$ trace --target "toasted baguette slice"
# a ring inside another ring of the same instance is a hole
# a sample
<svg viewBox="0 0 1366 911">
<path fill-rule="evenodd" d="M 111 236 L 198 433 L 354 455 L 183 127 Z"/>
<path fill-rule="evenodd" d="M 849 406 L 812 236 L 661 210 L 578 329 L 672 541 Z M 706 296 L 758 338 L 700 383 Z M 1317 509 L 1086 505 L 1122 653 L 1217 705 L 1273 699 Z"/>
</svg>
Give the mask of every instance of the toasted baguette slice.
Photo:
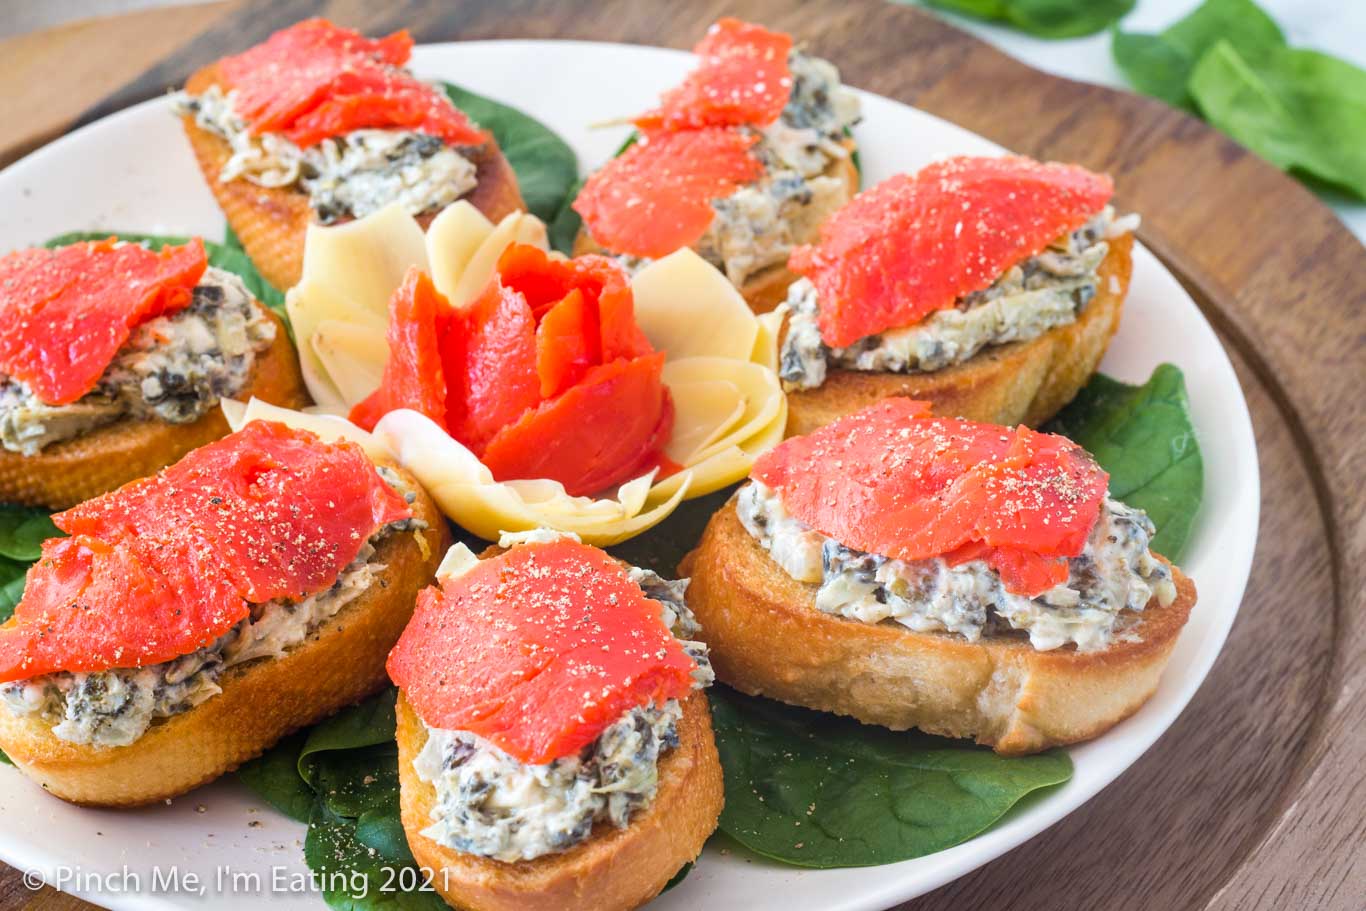
<svg viewBox="0 0 1366 911">
<path fill-rule="evenodd" d="M 770 312 L 786 299 L 789 286 L 797 277 L 788 270 L 785 263 L 771 265 L 749 277 L 738 290 L 755 313 Z M 851 155 L 831 162 L 821 176 L 833 177 L 843 182 L 845 189 L 841 206 L 858 192 L 860 177 L 852 159 L 852 155 L 856 150 L 856 144 L 850 137 L 840 143 Z M 585 227 L 581 226 L 574 243 L 573 255 L 578 256 L 587 253 L 610 253 L 590 237 Z M 798 243 L 812 243 L 818 238 L 819 223 L 810 225 L 805 235 L 796 239 Z"/>
<path fill-rule="evenodd" d="M 1165 609 L 1154 600 L 1140 613 L 1131 638 L 1118 639 L 1106 650 L 1081 653 L 1072 646 L 1038 652 L 1021 636 L 984 637 L 975 643 L 950 633 L 918 633 L 894 623 L 869 624 L 824 613 L 815 607 L 816 586 L 799 582 L 786 573 L 741 525 L 733 499 L 710 520 L 698 548 L 687 557 L 679 573 L 691 577 L 689 603 L 703 627 L 718 678 L 744 692 L 843 715 L 896 730 L 912 728 L 955 738 L 972 738 L 1002 754 L 1017 755 L 1094 738 L 1137 710 L 1151 695 L 1196 599 L 1194 583 L 1173 567 L 1177 599 Z"/>
<path fill-rule="evenodd" d="M 1132 269 L 1132 234 L 1111 240 L 1109 253 L 1099 268 L 1098 291 L 1074 323 L 1055 328 L 1034 339 L 986 348 L 964 363 L 931 372 L 906 374 L 831 369 L 820 388 L 790 392 L 786 436 L 804 435 L 887 397 L 901 396 L 930 401 L 938 414 L 1009 426 L 1020 424 L 1037 427 L 1070 402 L 1095 372 L 1119 324 Z"/>
<path fill-rule="evenodd" d="M 306 194 L 290 187 L 266 188 L 242 179 L 223 182 L 218 177 L 231 155 L 231 145 L 221 137 L 199 128 L 188 114 L 182 120 L 189 142 L 209 187 L 255 266 L 271 284 L 282 290 L 295 286 L 301 277 L 305 232 L 314 217 Z M 496 223 L 511 212 L 525 208 L 514 173 L 492 137 L 471 162 L 476 166 L 476 185 L 464 198 Z M 194 73 L 186 83 L 186 91 L 197 96 L 220 81 L 216 62 Z M 425 229 L 437 213 L 427 213 L 417 219 Z"/>
<path fill-rule="evenodd" d="M 74 438 L 51 444 L 32 457 L 0 448 L 0 501 L 55 509 L 64 509 L 148 475 L 176 461 L 190 451 L 227 435 L 231 430 L 217 406 L 192 423 L 176 424 L 155 420 L 122 419 Z M 300 408 L 311 403 L 299 369 L 298 361 L 282 321 L 259 303 L 255 304 L 276 324 L 276 338 L 270 347 L 258 355 L 246 385 L 234 396 L 246 400 L 252 397 L 287 408 Z"/>
<path fill-rule="evenodd" d="M 400 690 L 397 706 L 401 819 L 408 843 L 419 866 L 431 872 L 433 886 L 450 905 L 472 911 L 623 911 L 639 906 L 658 894 L 677 871 L 700 854 L 704 843 L 716 827 L 723 800 L 722 772 L 714 742 L 706 695 L 696 690 L 683 703 L 678 746 L 660 758 L 658 790 L 654 800 L 632 818 L 629 827 L 620 830 L 609 823 L 598 823 L 589 840 L 565 852 L 512 863 L 456 852 L 421 834 L 432 822 L 430 814 L 436 798 L 434 786 L 418 778 L 411 764 L 426 742 L 426 730 Z"/>
<path fill-rule="evenodd" d="M 415 533 L 394 533 L 380 543 L 375 556 L 387 566 L 378 581 L 281 658 L 251 661 L 228 669 L 218 681 L 223 691 L 190 710 L 154 724 L 130 746 L 107 747 L 69 743 L 54 736 L 48 723 L 34 715 L 20 716 L 0 707 L 0 747 L 28 777 L 59 798 L 82 805 L 128 808 L 180 795 L 218 777 L 265 751 L 281 738 L 381 689 L 388 683 L 384 660 L 411 617 L 417 592 L 429 583 L 449 541 L 448 525 L 412 476 L 400 472 L 418 493 L 413 515 L 429 523 L 420 545 Z"/>
</svg>

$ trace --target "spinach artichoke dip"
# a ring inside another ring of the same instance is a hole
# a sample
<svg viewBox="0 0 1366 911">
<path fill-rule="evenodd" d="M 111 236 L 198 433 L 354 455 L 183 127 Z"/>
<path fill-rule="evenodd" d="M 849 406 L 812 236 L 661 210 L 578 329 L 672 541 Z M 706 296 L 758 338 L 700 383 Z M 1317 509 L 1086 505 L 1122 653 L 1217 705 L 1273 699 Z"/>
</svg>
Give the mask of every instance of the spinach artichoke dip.
<svg viewBox="0 0 1366 911">
<path fill-rule="evenodd" d="M 950 567 L 943 558 L 907 562 L 851 549 L 825 536 L 788 514 L 775 491 L 753 480 L 737 493 L 737 513 L 743 526 L 785 572 L 798 581 L 819 586 L 814 605 L 823 612 L 865 623 L 896 622 L 916 632 L 950 632 L 976 642 L 980 637 L 1025 632 L 1035 650 L 1051 650 L 1074 642 L 1079 651 L 1100 650 L 1122 636 L 1153 596 L 1165 608 L 1177 596 L 1170 569 L 1148 550 L 1155 528 L 1144 512 L 1107 497 L 1082 553 L 1069 561 L 1069 579 L 1032 599 L 1006 591 L 998 574 L 980 559 Z"/>
<path fill-rule="evenodd" d="M 939 310 L 915 324 L 866 337 L 845 348 L 832 348 L 823 343 L 818 324 L 819 300 L 814 284 L 804 277 L 791 285 L 786 303 L 789 315 L 780 355 L 780 376 L 789 391 L 816 388 L 824 383 L 829 367 L 860 371 L 901 373 L 932 372 L 967 361 L 984 347 L 1034 339 L 1052 329 L 1074 322 L 1099 290 L 1098 270 L 1109 251 L 1108 240 L 1136 230 L 1139 219 L 1136 213 L 1117 218 L 1112 207 L 1108 207 L 1080 228 L 1055 240 L 1046 250 L 1011 267 L 988 288 L 962 297 L 952 309 Z"/>
<path fill-rule="evenodd" d="M 330 588 L 298 600 L 280 599 L 252 605 L 251 614 L 211 645 L 170 661 L 138 668 L 118 668 L 96 672 L 58 672 L 0 685 L 0 700 L 15 715 L 36 715 L 52 726 L 53 736 L 70 743 L 109 747 L 127 746 L 140 738 L 151 726 L 194 708 L 222 691 L 221 680 L 227 671 L 257 660 L 280 658 L 309 638 L 320 627 L 381 580 L 386 565 L 376 559 L 376 546 L 389 535 L 426 528 L 423 521 L 410 518 L 378 528 Z M 411 504 L 417 496 L 391 469 L 379 467 L 380 475 Z"/>
<path fill-rule="evenodd" d="M 0 446 L 31 457 L 50 444 L 73 438 L 120 419 L 153 419 L 175 424 L 191 423 L 246 386 L 258 356 L 275 341 L 276 326 L 255 302 L 238 275 L 209 266 L 194 290 L 191 303 L 180 311 L 142 323 L 133 332 L 91 392 L 67 405 L 46 405 L 20 380 L 0 374 Z"/>
<path fill-rule="evenodd" d="M 528 860 L 569 849 L 589 838 L 595 825 L 603 821 L 624 829 L 634 814 L 652 801 L 658 788 L 658 760 L 679 744 L 677 726 L 682 715 L 681 703 L 674 698 L 661 706 L 647 705 L 629 710 L 580 753 L 537 766 L 521 762 L 480 736 L 468 732 L 426 727 L 427 742 L 413 762 L 418 778 L 435 786 L 437 800 L 431 812 L 433 822 L 422 834 L 451 849 L 507 862 Z M 695 663 L 692 686 L 703 689 L 714 680 L 706 645 L 694 639 L 701 629 L 684 599 L 688 580 L 665 580 L 653 572 L 633 567 L 629 576 L 660 608 L 662 619 Z M 534 532 L 516 539 L 526 541 L 550 540 Z"/>
<path fill-rule="evenodd" d="M 346 218 L 361 218 L 396 201 L 412 216 L 443 209 L 469 192 L 476 185 L 476 166 L 468 157 L 472 150 L 452 148 L 439 137 L 420 132 L 389 129 L 358 129 L 303 149 L 279 133 L 254 133 L 233 110 L 234 92 L 212 86 L 197 97 L 178 91 L 172 101 L 177 114 L 193 116 L 195 125 L 226 140 L 233 151 L 218 176 L 221 182 L 243 179 L 266 188 L 292 187 L 307 195 L 318 221 L 327 225 Z"/>
</svg>

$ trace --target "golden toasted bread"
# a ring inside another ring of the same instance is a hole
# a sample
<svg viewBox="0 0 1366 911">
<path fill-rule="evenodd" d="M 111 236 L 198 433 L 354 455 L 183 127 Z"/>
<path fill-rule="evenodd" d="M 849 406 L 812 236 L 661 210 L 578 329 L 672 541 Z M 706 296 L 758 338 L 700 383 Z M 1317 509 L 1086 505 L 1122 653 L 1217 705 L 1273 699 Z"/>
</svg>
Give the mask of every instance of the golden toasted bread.
<svg viewBox="0 0 1366 911">
<path fill-rule="evenodd" d="M 653 801 L 633 816 L 628 827 L 621 830 L 607 822 L 598 823 L 589 839 L 567 851 L 530 860 L 510 863 L 451 850 L 421 834 L 429 826 L 436 795 L 433 785 L 418 778 L 411 764 L 426 742 L 426 730 L 400 690 L 397 707 L 401 817 L 408 844 L 419 866 L 432 872 L 432 885 L 451 906 L 476 911 L 620 911 L 635 908 L 657 895 L 683 865 L 696 859 L 717 824 L 723 800 L 722 772 L 714 742 L 706 696 L 697 690 L 682 702 L 683 714 L 678 726 L 679 746 L 660 757 L 658 790 Z"/>
<path fill-rule="evenodd" d="M 51 444 L 32 457 L 0 448 L 0 501 L 61 510 L 164 468 L 194 449 L 227 435 L 231 430 L 217 406 L 195 421 L 183 425 L 156 420 L 122 419 L 74 438 Z M 310 403 L 294 350 L 282 321 L 259 303 L 255 304 L 276 324 L 276 338 L 270 347 L 258 355 L 247 383 L 236 397 L 246 400 L 254 397 L 286 408 L 300 408 Z"/>
<path fill-rule="evenodd" d="M 784 571 L 741 525 L 733 499 L 710 520 L 698 548 L 686 558 L 679 574 L 691 577 L 687 600 L 703 627 L 717 678 L 744 692 L 842 715 L 897 730 L 913 728 L 954 738 L 971 738 L 1006 755 L 1023 754 L 1094 738 L 1133 713 L 1151 696 L 1196 599 L 1195 585 L 1173 566 L 1178 598 L 1166 608 L 1153 601 L 1134 617 L 1137 623 L 1104 650 L 1079 653 L 1073 645 L 1046 651 L 1035 650 L 1022 635 L 983 637 L 975 643 L 952 633 L 919 633 L 893 622 L 870 624 L 822 612 L 814 604 L 817 586 L 797 581 Z"/>
<path fill-rule="evenodd" d="M 429 523 L 420 546 L 415 533 L 394 533 L 379 543 L 375 557 L 385 565 L 380 579 L 282 657 L 260 659 L 229 668 L 218 681 L 223 691 L 190 710 L 153 724 L 140 738 L 128 746 L 114 747 L 70 743 L 53 736 L 51 725 L 36 715 L 20 716 L 0 707 L 0 747 L 27 776 L 58 797 L 78 804 L 111 807 L 137 806 L 176 796 L 218 777 L 266 750 L 281 738 L 383 688 L 387 683 L 386 656 L 411 617 L 417 592 L 430 582 L 450 538 L 447 524 L 413 478 L 400 472 L 419 495 L 413 505 L 414 516 Z"/>
<path fill-rule="evenodd" d="M 786 299 L 789 285 L 797 278 L 783 263 L 770 266 L 749 277 L 739 289 L 746 301 L 755 313 L 770 312 Z M 858 192 L 860 177 L 852 159 L 852 153 L 857 149 L 854 140 L 846 138 L 841 143 L 851 155 L 832 161 L 822 176 L 834 177 L 842 181 L 845 187 L 844 198 L 841 202 L 841 206 Z M 573 255 L 578 256 L 587 253 L 610 253 L 592 239 L 582 225 L 574 241 Z M 817 239 L 819 224 L 814 224 L 807 235 L 796 239 L 799 244 L 811 243 Z"/>
<path fill-rule="evenodd" d="M 930 401 L 938 414 L 997 424 L 1038 426 L 1070 402 L 1095 372 L 1119 324 L 1132 269 L 1132 234 L 1111 240 L 1109 253 L 1099 268 L 1098 291 L 1074 323 L 1052 329 L 1035 339 L 986 348 L 964 363 L 931 372 L 903 374 L 831 368 L 821 387 L 790 392 L 786 436 L 804 435 L 888 397 L 900 396 Z"/>
<path fill-rule="evenodd" d="M 228 222 L 258 270 L 274 286 L 284 291 L 300 280 L 306 227 L 314 219 L 307 195 L 289 187 L 273 188 L 262 187 L 245 180 L 220 181 L 219 176 L 232 151 L 226 140 L 197 126 L 192 115 L 181 118 L 197 161 Z M 525 208 L 514 173 L 492 137 L 471 162 L 476 166 L 476 185 L 464 198 L 496 223 L 511 212 Z M 197 71 L 186 83 L 186 91 L 196 96 L 219 82 L 217 63 Z M 418 219 L 425 229 L 437 213 L 427 213 Z"/>
</svg>

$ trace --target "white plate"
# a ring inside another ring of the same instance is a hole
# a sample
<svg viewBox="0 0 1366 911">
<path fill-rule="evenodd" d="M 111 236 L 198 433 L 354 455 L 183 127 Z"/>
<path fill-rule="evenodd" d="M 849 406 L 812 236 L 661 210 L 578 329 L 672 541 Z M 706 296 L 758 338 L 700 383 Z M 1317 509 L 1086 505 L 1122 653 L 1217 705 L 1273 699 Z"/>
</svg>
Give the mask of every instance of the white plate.
<svg viewBox="0 0 1366 911">
<path fill-rule="evenodd" d="M 1258 522 L 1259 480 L 1254 438 L 1245 401 L 1226 353 L 1193 302 L 1151 253 L 1139 246 L 1122 326 L 1102 366 L 1109 375 L 1140 382 L 1164 359 L 1178 364 L 1185 374 L 1205 462 L 1205 497 L 1184 564 L 1200 587 L 1200 598 L 1155 695 L 1141 711 L 1098 740 L 1071 750 L 1076 774 L 1067 784 L 1018 808 L 985 835 L 929 857 L 881 867 L 823 871 L 801 870 L 710 848 L 684 883 L 651 906 L 658 911 L 692 908 L 851 911 L 883 908 L 931 890 L 1006 852 L 1073 811 L 1131 765 L 1175 719 L 1211 668 L 1236 614 L 1248 575 Z M 309 880 L 302 859 L 303 827 L 275 813 L 230 779 L 205 788 L 165 806 L 129 812 L 81 810 L 44 795 L 12 769 L 0 770 L 0 858 L 17 867 L 39 871 L 54 885 L 112 908 L 233 908 L 268 897 L 276 907 L 320 911 L 321 897 L 298 891 Z M 0 251 L 33 243 L 78 228 L 222 236 L 223 221 L 164 98 L 132 107 L 56 141 L 0 173 Z M 599 165 L 619 146 L 624 130 L 590 130 L 585 126 L 645 110 L 690 67 L 690 55 L 661 49 L 579 42 L 498 41 L 424 46 L 416 50 L 413 69 L 423 76 L 445 78 L 516 106 L 547 123 L 575 147 L 583 167 Z M 953 153 L 994 153 L 1000 148 L 951 124 L 892 100 L 863 94 L 865 121 L 857 130 L 866 185 Z M 186 875 L 197 874 L 206 896 L 188 884 Z"/>
</svg>

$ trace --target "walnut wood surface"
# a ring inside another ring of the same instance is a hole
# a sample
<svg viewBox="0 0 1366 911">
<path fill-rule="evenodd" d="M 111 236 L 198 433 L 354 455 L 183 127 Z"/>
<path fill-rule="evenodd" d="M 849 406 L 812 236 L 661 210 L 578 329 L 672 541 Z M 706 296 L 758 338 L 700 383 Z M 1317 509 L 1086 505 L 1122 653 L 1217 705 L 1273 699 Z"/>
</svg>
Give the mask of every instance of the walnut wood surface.
<svg viewBox="0 0 1366 911">
<path fill-rule="evenodd" d="M 653 0 L 378 3 L 288 0 L 224 4 L 220 11 L 166 10 L 144 20 L 156 39 L 130 43 L 87 28 L 78 54 L 88 72 L 104 61 L 122 76 L 135 59 L 141 74 L 116 89 L 109 79 L 62 83 L 62 104 L 84 101 L 80 124 L 164 91 L 201 65 L 307 15 L 322 14 L 372 33 L 407 26 L 422 41 L 492 38 L 580 38 L 689 47 L 704 25 L 723 13 L 755 19 L 805 38 L 815 52 L 837 62 L 849 83 L 921 107 L 1027 155 L 1076 161 L 1115 174 L 1119 206 L 1144 214 L 1140 236 L 1182 278 L 1230 351 L 1251 407 L 1260 454 L 1263 502 L 1257 557 L 1241 614 L 1209 679 L 1171 730 L 1117 782 L 1056 826 L 986 867 L 903 907 L 920 911 L 984 907 L 1133 909 L 1364 909 L 1366 905 L 1366 592 L 1366 492 L 1366 250 L 1311 193 L 1206 126 L 1155 101 L 1040 74 L 919 10 L 873 0 L 746 0 L 682 3 Z M 14 65 L 10 42 L 0 42 L 0 97 L 46 101 L 56 84 L 35 77 L 64 69 L 75 54 L 72 37 L 59 32 L 23 38 L 26 64 Z M 16 872 L 0 873 L 0 910 L 83 906 L 52 891 L 24 892 Z M 0 161 L 48 136 L 52 127 L 9 116 L 0 121 Z"/>
</svg>

